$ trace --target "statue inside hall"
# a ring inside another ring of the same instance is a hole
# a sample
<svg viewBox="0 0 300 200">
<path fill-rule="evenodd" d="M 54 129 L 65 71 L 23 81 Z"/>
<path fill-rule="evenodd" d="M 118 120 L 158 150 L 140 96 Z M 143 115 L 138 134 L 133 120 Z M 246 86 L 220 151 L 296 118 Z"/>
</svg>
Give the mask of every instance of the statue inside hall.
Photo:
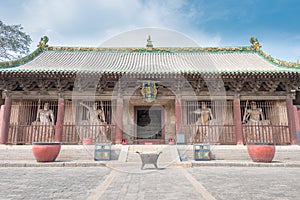
<svg viewBox="0 0 300 200">
<path fill-rule="evenodd" d="M 55 126 L 54 120 L 54 116 L 53 109 L 52 111 L 49 107 L 49 103 L 44 103 L 44 104 L 43 108 L 40 108 L 40 99 L 38 103 L 38 108 L 37 112 L 36 121 L 32 122 L 32 125 L 34 125 L 34 133 L 32 137 L 33 138 L 33 142 L 43 142 L 52 141 L 54 138 L 54 124 Z"/>
<path fill-rule="evenodd" d="M 107 125 L 104 111 L 103 104 L 101 101 L 101 106 L 98 110 L 98 105 L 96 102 L 91 106 L 81 102 L 80 104 L 88 110 L 87 121 L 81 121 L 81 124 L 84 125 L 88 125 L 88 130 L 85 130 L 85 126 L 80 129 L 82 135 L 86 135 L 89 134 L 89 137 L 93 138 L 93 140 L 98 141 L 106 141 L 107 139 L 107 135 L 106 135 L 109 128 Z"/>
<path fill-rule="evenodd" d="M 207 124 L 209 121 L 214 119 L 213 115 L 210 108 L 208 108 L 205 102 L 202 102 L 201 104 L 201 108 L 198 109 L 194 111 L 194 113 L 199 115 L 198 119 L 195 124 Z"/>
<path fill-rule="evenodd" d="M 79 104 L 85 107 L 88 111 L 88 120 L 90 123 L 91 124 L 96 124 L 101 122 L 105 122 L 105 114 L 103 108 L 103 107 L 102 105 L 100 109 L 97 108 L 98 104 L 95 102 L 93 106 L 88 106 L 87 104 L 81 103 Z"/>
<path fill-rule="evenodd" d="M 39 108 L 38 107 L 37 116 L 36 122 L 40 122 L 41 125 L 54 125 L 54 115 L 52 110 L 50 109 L 49 108 L 49 103 L 45 103 L 43 108 Z"/>
<path fill-rule="evenodd" d="M 209 125 L 214 121 L 214 117 L 210 108 L 208 107 L 207 106 L 206 102 L 202 102 L 201 104 L 201 108 L 198 109 L 193 112 L 193 113 L 198 115 L 198 119 L 197 120 L 192 128 L 191 133 L 190 142 L 195 142 L 193 141 L 200 142 L 204 142 L 204 140 L 208 140 L 208 134 L 210 130 L 210 129 Z"/>
<path fill-rule="evenodd" d="M 261 108 L 257 108 L 257 106 L 256 102 L 253 101 L 250 103 L 251 107 L 249 110 L 247 107 L 247 102 L 246 105 L 245 112 L 243 117 L 243 121 L 241 122 L 245 123 L 250 124 L 248 123 L 253 124 L 265 121 L 263 112 Z"/>
<path fill-rule="evenodd" d="M 262 108 L 258 108 L 256 102 L 252 101 L 250 104 L 250 109 L 247 108 L 248 102 L 247 100 L 245 110 L 242 123 L 246 125 L 244 128 L 244 130 L 247 136 L 247 140 L 250 140 L 251 142 L 260 141 L 263 137 L 264 139 L 264 134 L 271 134 L 273 130 L 268 128 L 267 125 L 270 125 L 270 120 L 265 120 L 264 114 Z"/>
</svg>

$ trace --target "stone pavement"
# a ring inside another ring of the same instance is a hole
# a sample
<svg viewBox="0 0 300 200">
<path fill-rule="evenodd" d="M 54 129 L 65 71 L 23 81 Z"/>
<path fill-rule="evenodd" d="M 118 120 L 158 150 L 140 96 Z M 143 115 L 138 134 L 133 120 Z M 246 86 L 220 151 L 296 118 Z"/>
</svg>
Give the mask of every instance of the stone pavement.
<svg viewBox="0 0 300 200">
<path fill-rule="evenodd" d="M 101 199 L 131 199 L 209 199 L 299 199 L 300 193 L 300 146 L 277 146 L 274 161 L 270 163 L 255 163 L 250 160 L 245 146 L 210 146 L 215 159 L 210 161 L 193 161 L 193 145 L 155 145 L 151 146 L 139 145 L 112 145 L 112 161 L 93 161 L 93 146 L 63 145 L 59 156 L 55 162 L 43 163 L 36 162 L 29 145 L 23 146 L 0 145 L 0 199 L 88 199 L 92 200 Z M 140 170 L 141 160 L 136 151 L 149 152 L 163 152 L 157 161 L 159 169 L 155 169 L 153 165 L 146 165 L 144 170 Z M 179 157 L 185 157 L 187 161 L 181 162 Z"/>
<path fill-rule="evenodd" d="M 134 174 L 130 167 L 125 167 L 122 171 L 105 167 L 5 167 L 0 169 L 0 200 L 36 199 L 49 200 L 47 199 L 98 200 L 134 200 L 147 199 L 151 200 L 162 199 L 166 200 L 199 199 L 235 200 L 244 199 L 299 199 L 300 177 L 300 172 L 299 168 L 264 167 L 253 167 L 249 168 L 241 167 L 194 167 L 190 168 L 174 167 L 162 168 L 158 170 L 151 168 L 144 170 L 136 169 Z"/>
</svg>

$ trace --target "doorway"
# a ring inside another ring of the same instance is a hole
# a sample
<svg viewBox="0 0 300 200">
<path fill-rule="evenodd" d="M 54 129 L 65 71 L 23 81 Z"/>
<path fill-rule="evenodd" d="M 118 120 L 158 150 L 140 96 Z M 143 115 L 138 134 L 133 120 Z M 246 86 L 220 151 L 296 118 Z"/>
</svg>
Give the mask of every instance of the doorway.
<svg viewBox="0 0 300 200">
<path fill-rule="evenodd" d="M 139 144 L 140 143 L 146 141 L 151 141 L 156 143 L 160 143 L 160 140 L 163 140 L 163 110 L 161 106 L 143 106 L 141 107 L 135 107 L 135 117 L 136 131 L 135 138 Z"/>
</svg>

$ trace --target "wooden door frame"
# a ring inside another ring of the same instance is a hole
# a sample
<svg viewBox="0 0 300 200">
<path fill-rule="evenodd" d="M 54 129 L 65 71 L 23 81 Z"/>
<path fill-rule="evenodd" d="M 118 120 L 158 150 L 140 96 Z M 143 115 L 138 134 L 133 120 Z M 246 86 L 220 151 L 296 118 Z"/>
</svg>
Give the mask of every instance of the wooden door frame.
<svg viewBox="0 0 300 200">
<path fill-rule="evenodd" d="M 166 142 L 164 142 L 165 136 L 165 130 L 164 121 L 165 121 L 163 105 L 148 105 L 150 106 L 144 105 L 146 106 L 134 106 L 134 143 L 139 144 L 139 143 L 146 144 L 144 143 L 162 144 Z M 137 139 L 137 114 L 138 110 L 149 110 L 152 106 L 152 109 L 161 111 L 161 139 Z"/>
</svg>

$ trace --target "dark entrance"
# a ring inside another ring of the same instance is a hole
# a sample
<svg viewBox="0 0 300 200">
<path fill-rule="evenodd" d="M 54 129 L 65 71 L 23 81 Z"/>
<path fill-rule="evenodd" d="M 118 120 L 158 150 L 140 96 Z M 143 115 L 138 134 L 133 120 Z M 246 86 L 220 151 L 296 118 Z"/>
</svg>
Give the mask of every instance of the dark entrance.
<svg viewBox="0 0 300 200">
<path fill-rule="evenodd" d="M 138 143 L 146 141 L 151 141 L 155 143 L 160 143 L 160 140 L 164 139 L 163 138 L 163 128 L 162 124 L 163 119 L 162 116 L 163 109 L 159 106 L 145 106 L 141 107 L 137 107 L 135 108 L 136 112 L 135 111 L 136 121 L 136 138 L 135 138 L 138 142 Z"/>
</svg>

